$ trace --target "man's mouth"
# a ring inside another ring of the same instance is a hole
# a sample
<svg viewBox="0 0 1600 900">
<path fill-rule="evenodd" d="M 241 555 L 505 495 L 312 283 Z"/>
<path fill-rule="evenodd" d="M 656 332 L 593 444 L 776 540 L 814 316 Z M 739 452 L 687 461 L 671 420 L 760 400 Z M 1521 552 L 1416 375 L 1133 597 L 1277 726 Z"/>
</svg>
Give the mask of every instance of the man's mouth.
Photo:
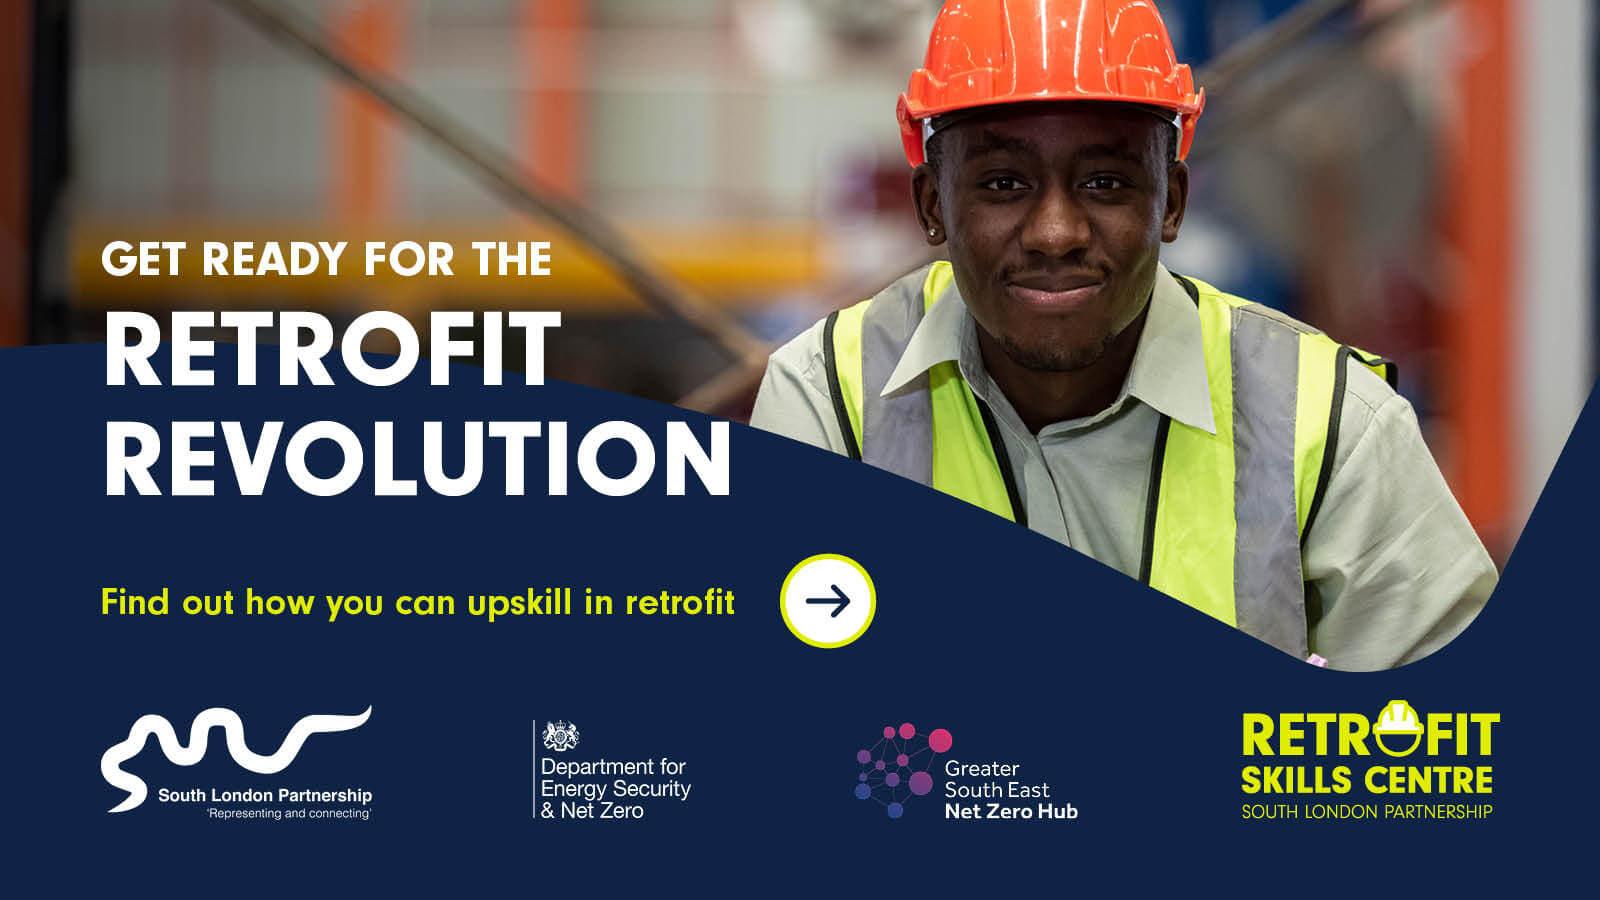
<svg viewBox="0 0 1600 900">
<path fill-rule="evenodd" d="M 1046 309 L 1059 309 L 1076 307 L 1087 302 L 1099 292 L 1104 283 L 1099 277 L 1086 275 L 1076 276 L 1027 276 L 1008 279 L 1005 285 L 1007 292 L 1013 300 L 1031 307 Z"/>
</svg>

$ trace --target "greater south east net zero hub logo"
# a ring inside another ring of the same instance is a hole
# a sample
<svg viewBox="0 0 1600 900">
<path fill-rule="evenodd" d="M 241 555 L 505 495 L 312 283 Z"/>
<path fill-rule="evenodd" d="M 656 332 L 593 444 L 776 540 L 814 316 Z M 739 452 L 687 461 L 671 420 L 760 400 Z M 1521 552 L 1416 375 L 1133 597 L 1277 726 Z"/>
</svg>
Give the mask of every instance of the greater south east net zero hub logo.
<svg viewBox="0 0 1600 900">
<path fill-rule="evenodd" d="M 935 774 L 946 778 L 939 790 L 944 801 L 943 818 L 961 820 L 1070 821 L 1078 819 L 1077 806 L 1056 796 L 1050 783 L 1021 775 L 1022 763 L 997 760 L 979 763 L 964 762 L 949 756 L 955 740 L 948 729 L 938 727 L 926 732 L 907 721 L 899 726 L 885 725 L 878 740 L 857 750 L 855 759 L 859 767 L 853 796 L 859 801 L 875 801 L 890 819 L 901 819 L 909 803 L 936 792 Z"/>
<path fill-rule="evenodd" d="M 1257 796 L 1368 794 L 1387 803 L 1242 803 L 1243 819 L 1351 818 L 1450 819 L 1483 819 L 1492 814 L 1493 806 L 1480 798 L 1493 792 L 1493 736 L 1501 714 L 1489 712 L 1435 712 L 1422 715 L 1405 700 L 1391 700 L 1374 719 L 1359 713 L 1243 713 L 1243 756 L 1252 757 L 1372 759 L 1367 763 L 1326 765 L 1246 764 L 1241 771 L 1242 793 Z M 1454 802 L 1431 802 L 1438 796 L 1449 797 Z"/>
<path fill-rule="evenodd" d="M 928 796 L 934 789 L 932 769 L 937 757 L 948 752 L 953 744 L 953 737 L 947 729 L 937 728 L 925 734 L 920 734 L 914 724 L 908 722 L 896 727 L 889 725 L 884 726 L 881 739 L 872 746 L 857 750 L 856 761 L 861 766 L 853 795 L 859 800 L 874 800 L 882 806 L 890 819 L 898 819 L 903 815 L 906 803 L 912 798 Z"/>
</svg>

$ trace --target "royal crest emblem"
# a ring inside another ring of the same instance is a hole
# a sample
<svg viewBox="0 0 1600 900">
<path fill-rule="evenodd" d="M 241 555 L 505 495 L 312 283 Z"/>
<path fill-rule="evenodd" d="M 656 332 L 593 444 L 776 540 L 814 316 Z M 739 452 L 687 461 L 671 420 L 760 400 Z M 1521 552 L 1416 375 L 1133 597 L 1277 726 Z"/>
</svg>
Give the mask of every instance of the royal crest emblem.
<svg viewBox="0 0 1600 900">
<path fill-rule="evenodd" d="M 579 742 L 579 732 L 575 724 L 558 720 L 548 722 L 542 736 L 544 745 L 547 749 L 558 752 L 564 752 L 575 748 Z"/>
</svg>

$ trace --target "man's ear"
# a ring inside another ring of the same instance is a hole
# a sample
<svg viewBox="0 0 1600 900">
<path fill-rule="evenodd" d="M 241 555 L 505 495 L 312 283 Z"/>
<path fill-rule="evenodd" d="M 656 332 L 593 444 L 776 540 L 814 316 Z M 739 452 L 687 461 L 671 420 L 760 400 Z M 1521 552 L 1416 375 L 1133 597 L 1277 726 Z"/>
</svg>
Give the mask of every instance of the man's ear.
<svg viewBox="0 0 1600 900">
<path fill-rule="evenodd" d="M 1168 243 L 1176 241 L 1186 209 L 1189 190 L 1189 169 L 1185 161 L 1176 161 L 1169 168 L 1165 207 L 1162 223 L 1162 241 Z"/>
<path fill-rule="evenodd" d="M 925 163 L 916 167 L 912 175 L 912 190 L 914 207 L 926 241 L 931 247 L 945 243 L 946 233 L 939 205 L 938 180 L 937 172 L 932 165 Z"/>
</svg>

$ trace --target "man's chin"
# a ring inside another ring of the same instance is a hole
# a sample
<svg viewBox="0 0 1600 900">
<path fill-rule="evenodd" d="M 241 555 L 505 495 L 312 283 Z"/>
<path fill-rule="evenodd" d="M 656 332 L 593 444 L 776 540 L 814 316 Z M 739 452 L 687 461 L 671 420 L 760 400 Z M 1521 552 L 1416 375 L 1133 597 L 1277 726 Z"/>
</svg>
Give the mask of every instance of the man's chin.
<svg viewBox="0 0 1600 900">
<path fill-rule="evenodd" d="M 1109 338 L 1098 342 L 1074 345 L 1023 343 L 1007 338 L 1002 341 L 1002 346 L 1007 356 L 1013 363 L 1026 370 L 1042 373 L 1068 373 L 1078 371 L 1092 366 L 1104 356 L 1111 342 Z"/>
</svg>

